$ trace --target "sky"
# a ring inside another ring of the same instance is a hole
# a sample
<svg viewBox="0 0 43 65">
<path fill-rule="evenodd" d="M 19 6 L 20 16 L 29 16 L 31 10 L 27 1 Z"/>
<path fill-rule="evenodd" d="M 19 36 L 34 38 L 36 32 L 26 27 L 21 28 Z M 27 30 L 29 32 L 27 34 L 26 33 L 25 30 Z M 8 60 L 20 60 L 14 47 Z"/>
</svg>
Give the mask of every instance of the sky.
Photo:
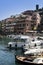
<svg viewBox="0 0 43 65">
<path fill-rule="evenodd" d="M 11 16 L 12 15 L 20 14 L 21 13 L 27 10 L 32 10 L 36 9 L 36 4 L 38 4 L 40 9 L 41 8 L 43 7 L 43 0 L 0 0 L 0 20 L 6 19 L 7 18 Z"/>
</svg>

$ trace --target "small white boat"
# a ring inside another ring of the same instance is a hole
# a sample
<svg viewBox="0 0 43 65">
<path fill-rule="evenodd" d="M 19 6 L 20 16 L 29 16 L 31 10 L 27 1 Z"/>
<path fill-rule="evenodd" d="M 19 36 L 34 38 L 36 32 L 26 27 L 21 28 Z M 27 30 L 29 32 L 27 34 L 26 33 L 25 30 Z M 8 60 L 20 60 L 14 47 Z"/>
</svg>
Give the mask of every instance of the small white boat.
<svg viewBox="0 0 43 65">
<path fill-rule="evenodd" d="M 17 47 L 21 47 L 25 45 L 27 43 L 29 43 L 29 36 L 23 35 L 16 35 L 14 39 L 14 42 L 10 42 L 8 43 L 8 47 L 11 46 L 11 47 L 15 47 L 17 44 Z"/>
<path fill-rule="evenodd" d="M 35 38 L 32 40 L 30 40 L 30 42 L 26 44 L 24 45 L 26 46 L 23 46 L 24 51 L 29 49 L 30 48 L 41 48 L 41 44 L 42 46 L 43 44 L 42 40 L 39 40 Z"/>
<path fill-rule="evenodd" d="M 43 53 L 43 48 L 36 48 L 38 49 L 32 48 L 34 49 L 29 49 L 29 50 L 24 52 L 25 55 L 38 55 Z"/>
</svg>

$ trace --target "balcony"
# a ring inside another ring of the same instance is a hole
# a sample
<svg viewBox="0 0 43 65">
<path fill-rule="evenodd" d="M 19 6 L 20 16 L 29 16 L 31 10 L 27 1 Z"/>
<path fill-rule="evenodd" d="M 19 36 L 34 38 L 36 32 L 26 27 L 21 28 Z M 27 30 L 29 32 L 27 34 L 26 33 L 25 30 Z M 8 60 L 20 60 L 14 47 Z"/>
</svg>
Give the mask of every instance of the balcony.
<svg viewBox="0 0 43 65">
<path fill-rule="evenodd" d="M 9 26 L 16 25 L 16 23 L 12 23 L 10 24 L 6 24 L 6 26 Z"/>
</svg>

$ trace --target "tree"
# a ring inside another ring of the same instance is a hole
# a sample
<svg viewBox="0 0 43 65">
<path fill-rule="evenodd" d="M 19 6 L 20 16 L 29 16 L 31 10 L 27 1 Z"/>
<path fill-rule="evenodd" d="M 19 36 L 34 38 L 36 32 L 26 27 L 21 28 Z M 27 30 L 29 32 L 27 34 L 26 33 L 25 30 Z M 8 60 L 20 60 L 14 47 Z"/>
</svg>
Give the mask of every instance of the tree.
<svg viewBox="0 0 43 65">
<path fill-rule="evenodd" d="M 41 25 L 39 24 L 37 28 L 37 32 L 41 32 Z"/>
</svg>

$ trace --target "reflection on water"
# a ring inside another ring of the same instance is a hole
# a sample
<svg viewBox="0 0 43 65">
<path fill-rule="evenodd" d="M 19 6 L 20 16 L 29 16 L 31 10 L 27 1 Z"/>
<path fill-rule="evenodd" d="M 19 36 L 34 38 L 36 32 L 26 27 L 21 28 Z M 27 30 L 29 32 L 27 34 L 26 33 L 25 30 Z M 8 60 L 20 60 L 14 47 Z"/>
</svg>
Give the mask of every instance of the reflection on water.
<svg viewBox="0 0 43 65">
<path fill-rule="evenodd" d="M 12 50 L 8 50 L 10 49 L 6 48 L 6 44 L 4 43 L 8 43 L 4 40 L 0 40 L 0 65 L 20 65 L 22 64 L 17 64 L 19 63 L 15 62 L 15 52 L 17 54 L 21 54 L 21 50 L 16 50 L 18 51 Z"/>
</svg>

